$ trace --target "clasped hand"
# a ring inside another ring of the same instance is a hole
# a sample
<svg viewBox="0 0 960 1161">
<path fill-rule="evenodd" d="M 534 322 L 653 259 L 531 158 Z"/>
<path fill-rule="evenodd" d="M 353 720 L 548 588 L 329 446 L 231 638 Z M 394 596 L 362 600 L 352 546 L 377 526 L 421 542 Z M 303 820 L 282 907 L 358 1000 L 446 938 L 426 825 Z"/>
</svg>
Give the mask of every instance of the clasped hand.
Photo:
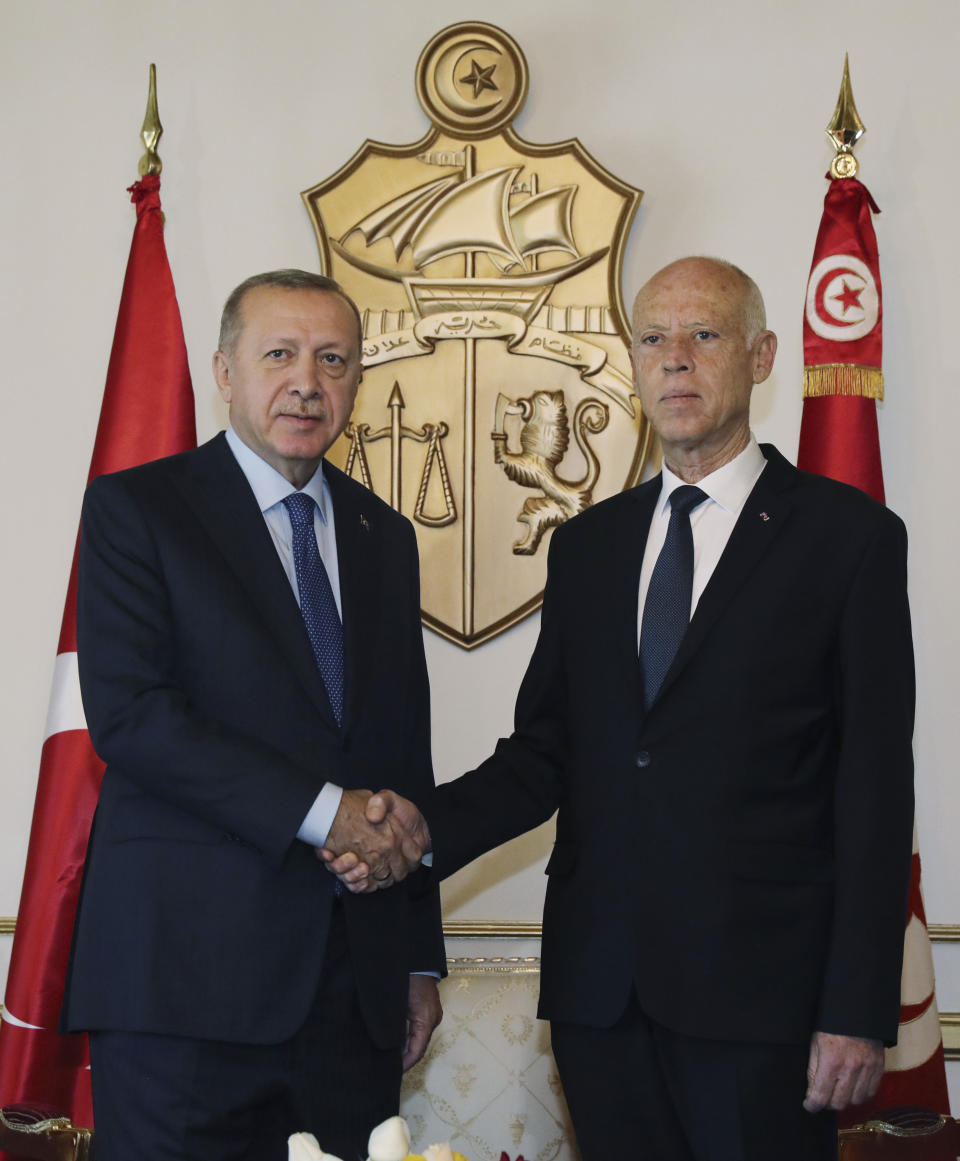
<svg viewBox="0 0 960 1161">
<path fill-rule="evenodd" d="M 401 881 L 420 865 L 423 855 L 431 849 L 429 830 L 419 810 L 413 803 L 388 789 L 375 795 L 366 790 L 345 790 L 325 846 L 316 850 L 318 855 L 351 893 L 370 893 Z"/>
</svg>

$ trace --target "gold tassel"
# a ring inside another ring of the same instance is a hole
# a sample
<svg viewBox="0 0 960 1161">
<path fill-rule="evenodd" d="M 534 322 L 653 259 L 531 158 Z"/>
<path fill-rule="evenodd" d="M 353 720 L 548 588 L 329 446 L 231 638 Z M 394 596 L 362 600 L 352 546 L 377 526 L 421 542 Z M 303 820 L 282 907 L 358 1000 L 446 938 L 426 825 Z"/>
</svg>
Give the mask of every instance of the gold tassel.
<svg viewBox="0 0 960 1161">
<path fill-rule="evenodd" d="M 833 395 L 858 396 L 880 400 L 884 399 L 884 383 L 882 371 L 878 368 L 861 365 L 838 363 L 809 366 L 804 368 L 804 398 Z"/>
</svg>

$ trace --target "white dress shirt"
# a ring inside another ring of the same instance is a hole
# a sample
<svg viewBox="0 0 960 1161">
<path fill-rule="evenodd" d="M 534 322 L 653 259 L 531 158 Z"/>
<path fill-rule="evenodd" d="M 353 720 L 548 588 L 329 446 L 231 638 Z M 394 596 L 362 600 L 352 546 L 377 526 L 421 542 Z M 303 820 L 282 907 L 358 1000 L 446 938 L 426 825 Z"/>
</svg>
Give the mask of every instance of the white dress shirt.
<svg viewBox="0 0 960 1161">
<path fill-rule="evenodd" d="M 738 456 L 698 482 L 697 486 L 709 497 L 692 510 L 690 518 L 694 550 L 694 563 L 691 616 L 723 552 L 744 505 L 766 465 L 765 460 L 752 432 L 748 445 Z M 670 494 L 685 483 L 664 464 L 662 470 L 662 489 L 655 508 L 646 543 L 639 583 L 637 633 L 638 649 L 644 605 L 654 567 L 663 546 L 670 517 Z"/>
<path fill-rule="evenodd" d="M 252 489 L 290 584 L 299 605 L 299 596 L 293 552 L 293 533 L 289 514 L 283 502 L 284 498 L 297 490 L 278 472 L 242 441 L 232 428 L 228 427 L 226 434 L 227 443 Z M 338 612 L 342 618 L 342 612 L 333 504 L 321 464 L 301 491 L 315 499 L 314 527 L 319 552 L 328 576 Z M 297 834 L 298 838 L 315 847 L 323 846 L 340 805 L 343 789 L 332 782 L 326 782 L 312 805 Z"/>
</svg>

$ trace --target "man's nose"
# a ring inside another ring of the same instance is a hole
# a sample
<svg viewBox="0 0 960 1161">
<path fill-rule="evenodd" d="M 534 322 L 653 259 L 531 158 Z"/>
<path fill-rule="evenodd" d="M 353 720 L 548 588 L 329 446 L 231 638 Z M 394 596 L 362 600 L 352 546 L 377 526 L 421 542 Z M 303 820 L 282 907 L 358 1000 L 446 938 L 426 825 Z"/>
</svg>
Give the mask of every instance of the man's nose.
<svg viewBox="0 0 960 1161">
<path fill-rule="evenodd" d="M 662 365 L 664 372 L 669 373 L 687 372 L 691 370 L 692 362 L 686 343 L 679 339 L 667 340 L 662 349 Z"/>
<path fill-rule="evenodd" d="M 310 398 L 319 393 L 322 379 L 322 372 L 314 359 L 308 358 L 297 361 L 288 383 L 288 389 L 291 394 L 296 394 L 304 398 Z"/>
</svg>

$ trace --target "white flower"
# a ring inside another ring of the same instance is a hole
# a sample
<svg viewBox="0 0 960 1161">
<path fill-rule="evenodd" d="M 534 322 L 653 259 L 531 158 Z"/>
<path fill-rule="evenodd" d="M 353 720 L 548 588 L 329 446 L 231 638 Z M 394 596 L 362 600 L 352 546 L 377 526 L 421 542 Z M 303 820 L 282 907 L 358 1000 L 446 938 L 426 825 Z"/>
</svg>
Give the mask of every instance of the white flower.
<svg viewBox="0 0 960 1161">
<path fill-rule="evenodd" d="M 374 1128 L 369 1137 L 368 1144 L 369 1161 L 402 1161 L 408 1155 L 411 1139 L 409 1129 L 404 1119 L 399 1116 L 393 1116 Z"/>
<path fill-rule="evenodd" d="M 451 1146 L 447 1143 L 429 1145 L 424 1152 L 424 1161 L 454 1161 Z"/>
<path fill-rule="evenodd" d="M 330 1154 L 325 1153 L 320 1147 L 316 1139 L 312 1134 L 302 1132 L 291 1135 L 288 1139 L 288 1161 L 340 1161 L 340 1159 Z"/>
</svg>

